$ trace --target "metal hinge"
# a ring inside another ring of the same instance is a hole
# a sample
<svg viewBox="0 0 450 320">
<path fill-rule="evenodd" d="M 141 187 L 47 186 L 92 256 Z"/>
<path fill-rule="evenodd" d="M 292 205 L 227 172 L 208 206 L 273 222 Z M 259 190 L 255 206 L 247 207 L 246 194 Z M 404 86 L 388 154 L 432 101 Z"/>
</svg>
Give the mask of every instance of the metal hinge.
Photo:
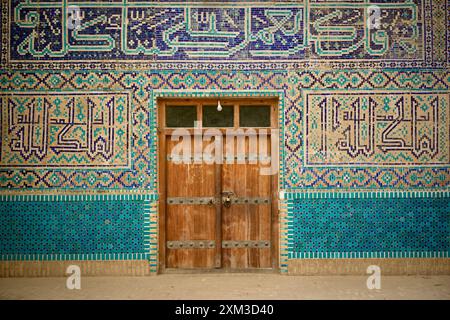
<svg viewBox="0 0 450 320">
<path fill-rule="evenodd" d="M 216 201 L 215 197 L 168 197 L 167 200 L 167 204 L 172 205 L 179 205 L 184 204 L 184 205 L 188 204 L 193 205 L 212 205 L 216 204 Z"/>
<path fill-rule="evenodd" d="M 270 241 L 266 240 L 259 240 L 253 241 L 249 240 L 239 241 L 234 241 L 228 240 L 230 241 L 222 241 L 222 248 L 270 248 Z"/>
<path fill-rule="evenodd" d="M 186 241 L 167 241 L 166 244 L 167 248 L 172 249 L 204 249 L 215 248 L 215 241 L 213 240 L 188 240 Z"/>
<path fill-rule="evenodd" d="M 271 199 L 270 198 L 252 197 L 247 197 L 249 198 L 243 197 L 239 197 L 235 198 L 231 197 L 231 203 L 234 204 L 269 204 L 271 203 Z"/>
<path fill-rule="evenodd" d="M 268 163 L 271 162 L 271 156 L 257 155 L 253 155 L 231 156 L 224 156 L 218 159 L 214 156 L 204 155 L 193 156 L 175 155 L 167 155 L 167 161 L 173 161 L 179 163 L 191 163 L 196 162 L 201 163 L 202 161 L 211 162 L 218 160 L 222 163 L 234 163 L 234 161 L 240 161 L 238 162 L 248 161 Z"/>
<path fill-rule="evenodd" d="M 167 205 L 214 205 L 218 203 L 218 200 L 214 197 L 167 197 Z M 254 197 L 232 197 L 231 195 L 230 200 L 231 204 L 271 204 L 271 198 Z"/>
</svg>

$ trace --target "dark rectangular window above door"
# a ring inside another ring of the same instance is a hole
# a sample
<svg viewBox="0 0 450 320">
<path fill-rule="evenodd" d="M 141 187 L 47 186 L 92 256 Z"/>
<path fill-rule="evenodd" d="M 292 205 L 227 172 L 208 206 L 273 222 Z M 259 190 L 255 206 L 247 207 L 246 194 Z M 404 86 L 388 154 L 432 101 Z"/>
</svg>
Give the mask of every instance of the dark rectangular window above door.
<svg viewBox="0 0 450 320">
<path fill-rule="evenodd" d="M 234 106 L 222 106 L 222 110 L 220 111 L 217 110 L 217 105 L 204 105 L 203 108 L 203 124 L 202 122 L 203 127 L 216 127 L 220 128 L 229 127 L 233 127 L 234 123 Z"/>
<path fill-rule="evenodd" d="M 248 98 L 242 99 L 237 98 L 220 100 L 220 107 L 218 111 L 219 100 L 211 98 L 199 99 L 195 98 L 179 99 L 174 99 L 161 99 L 159 103 L 161 108 L 160 116 L 161 126 L 167 129 L 181 128 L 192 129 L 199 125 L 205 129 L 211 128 L 228 129 L 232 128 L 236 129 L 241 128 L 271 128 L 277 126 L 276 117 L 276 101 L 273 99 L 252 99 Z"/>
<path fill-rule="evenodd" d="M 190 128 L 194 127 L 195 122 L 197 119 L 197 107 L 194 105 L 190 106 L 166 106 L 166 127 L 171 128 Z"/>
<path fill-rule="evenodd" d="M 240 105 L 239 122 L 239 127 L 271 127 L 271 109 L 269 105 Z"/>
</svg>

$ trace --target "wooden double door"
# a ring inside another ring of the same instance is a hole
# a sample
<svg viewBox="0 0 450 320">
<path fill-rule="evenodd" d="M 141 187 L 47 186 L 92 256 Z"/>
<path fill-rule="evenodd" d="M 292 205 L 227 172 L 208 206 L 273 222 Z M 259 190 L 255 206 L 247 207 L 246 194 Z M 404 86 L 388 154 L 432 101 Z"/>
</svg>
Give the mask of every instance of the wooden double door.
<svg viewBox="0 0 450 320">
<path fill-rule="evenodd" d="M 247 133 L 242 136 L 227 136 L 224 130 L 219 130 L 223 134 L 219 137 L 217 131 L 212 139 L 204 139 L 206 129 L 195 131 L 203 136 L 198 138 L 204 151 L 212 141 L 221 140 L 221 144 L 214 145 L 222 151 L 214 150 L 213 158 L 207 159 L 193 152 L 191 156 L 173 151 L 179 147 L 180 140 L 170 138 L 171 129 L 166 130 L 165 138 L 161 141 L 164 145 L 164 176 L 165 182 L 162 203 L 164 210 L 160 246 L 162 250 L 163 270 L 212 270 L 217 269 L 230 271 L 268 269 L 275 269 L 277 265 L 277 210 L 276 205 L 277 175 L 266 173 L 272 162 L 271 134 L 257 137 L 259 146 L 267 148 L 263 155 L 254 153 L 251 143 L 255 141 Z M 194 140 L 192 136 L 191 147 L 195 149 Z M 237 109 L 239 105 L 234 104 Z"/>
</svg>

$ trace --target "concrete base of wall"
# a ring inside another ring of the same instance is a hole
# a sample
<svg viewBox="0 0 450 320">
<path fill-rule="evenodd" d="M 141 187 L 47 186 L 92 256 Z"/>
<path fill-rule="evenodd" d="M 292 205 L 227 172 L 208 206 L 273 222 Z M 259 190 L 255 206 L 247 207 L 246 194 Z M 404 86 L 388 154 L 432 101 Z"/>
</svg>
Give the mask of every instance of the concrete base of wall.
<svg viewBox="0 0 450 320">
<path fill-rule="evenodd" d="M 56 277 L 67 276 L 66 271 L 68 266 L 72 265 L 76 265 L 80 267 L 82 277 L 83 276 L 144 276 L 150 274 L 149 262 L 145 260 L 126 260 L 122 261 L 0 261 L 0 277 Z"/>
<path fill-rule="evenodd" d="M 288 261 L 288 275 L 366 275 L 367 266 L 376 265 L 380 267 L 382 275 L 450 275 L 450 258 L 416 258 L 412 259 L 293 259 Z M 56 277 L 67 276 L 66 272 L 68 265 L 78 265 L 81 270 L 81 274 L 85 276 L 143 276 L 150 275 L 150 269 L 148 261 L 144 260 L 127 260 L 123 261 L 0 261 L 0 277 Z"/>
<path fill-rule="evenodd" d="M 381 267 L 381 275 L 450 275 L 450 258 L 432 258 L 390 259 L 375 259 L 293 259 L 288 261 L 288 275 L 366 275 L 368 266 L 375 265 Z"/>
</svg>

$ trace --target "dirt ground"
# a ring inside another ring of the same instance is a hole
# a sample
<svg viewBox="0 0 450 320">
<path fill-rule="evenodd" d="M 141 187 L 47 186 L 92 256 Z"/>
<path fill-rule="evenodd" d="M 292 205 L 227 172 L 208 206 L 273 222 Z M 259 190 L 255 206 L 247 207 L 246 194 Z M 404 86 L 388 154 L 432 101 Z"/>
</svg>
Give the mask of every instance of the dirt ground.
<svg viewBox="0 0 450 320">
<path fill-rule="evenodd" d="M 269 274 L 197 274 L 193 275 L 170 274 L 166 275 L 143 277 L 81 277 L 81 290 L 70 290 L 66 288 L 66 278 L 0 278 L 0 299 L 443 299 L 450 300 L 450 276 L 383 276 L 381 282 L 381 289 L 369 290 L 366 285 L 367 277 L 351 276 L 288 276 Z"/>
</svg>

